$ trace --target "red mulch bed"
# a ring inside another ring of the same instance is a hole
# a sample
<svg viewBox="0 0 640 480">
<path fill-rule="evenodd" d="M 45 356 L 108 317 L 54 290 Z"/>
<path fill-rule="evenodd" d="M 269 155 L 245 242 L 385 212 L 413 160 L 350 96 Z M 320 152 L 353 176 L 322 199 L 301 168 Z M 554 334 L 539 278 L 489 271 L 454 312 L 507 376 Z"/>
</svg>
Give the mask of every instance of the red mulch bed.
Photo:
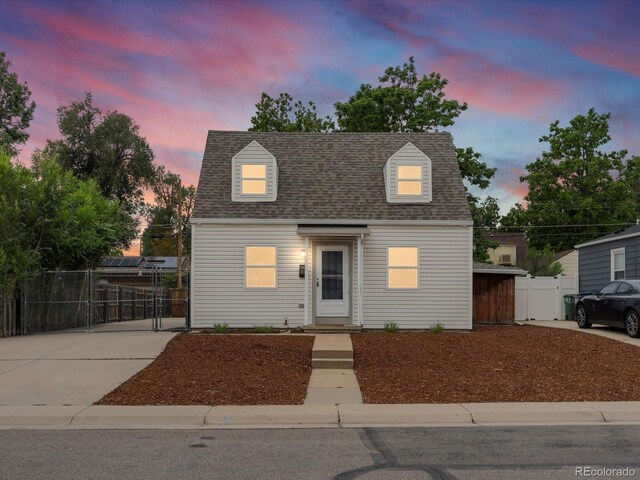
<svg viewBox="0 0 640 480">
<path fill-rule="evenodd" d="M 97 404 L 108 405 L 270 405 L 303 404 L 311 373 L 311 353 L 314 340 L 313 336 L 279 335 L 230 335 L 184 334 L 173 338 L 154 362 L 101 399 Z"/>
<path fill-rule="evenodd" d="M 640 401 L 640 348 L 604 337 L 567 330 L 532 326 L 510 326 L 506 327 L 476 327 L 472 332 L 416 333 L 365 333 L 352 335 L 355 359 L 355 371 L 365 403 L 414 403 L 600 401 Z"/>
</svg>

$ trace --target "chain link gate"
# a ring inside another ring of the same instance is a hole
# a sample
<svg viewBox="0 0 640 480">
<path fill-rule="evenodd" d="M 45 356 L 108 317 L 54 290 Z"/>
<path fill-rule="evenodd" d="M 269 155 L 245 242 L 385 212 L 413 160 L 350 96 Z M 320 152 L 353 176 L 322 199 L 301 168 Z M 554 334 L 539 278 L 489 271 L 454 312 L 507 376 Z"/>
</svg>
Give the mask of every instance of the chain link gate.
<svg viewBox="0 0 640 480">
<path fill-rule="evenodd" d="M 61 332 L 91 331 L 96 332 L 121 331 L 150 331 L 188 329 L 187 301 L 189 292 L 188 288 L 177 288 L 178 271 L 173 269 L 147 268 L 138 270 L 123 270 L 58 271 L 42 272 L 26 282 L 23 287 L 22 320 L 23 334 L 54 331 Z M 182 285 L 189 285 L 189 272 L 183 271 Z"/>
</svg>

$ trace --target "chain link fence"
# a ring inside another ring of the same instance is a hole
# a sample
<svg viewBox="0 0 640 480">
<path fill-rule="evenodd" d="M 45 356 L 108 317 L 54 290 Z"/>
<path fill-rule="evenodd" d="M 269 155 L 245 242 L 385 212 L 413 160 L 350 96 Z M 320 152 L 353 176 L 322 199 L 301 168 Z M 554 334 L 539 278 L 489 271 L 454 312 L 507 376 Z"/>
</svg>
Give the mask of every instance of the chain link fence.
<svg viewBox="0 0 640 480">
<path fill-rule="evenodd" d="M 188 271 L 181 271 L 183 289 L 178 287 L 178 270 L 148 268 L 136 270 L 104 270 L 43 272 L 24 283 L 22 303 L 22 333 L 61 331 L 108 331 L 163 330 L 186 329 L 188 325 L 188 312 L 187 305 L 189 278 Z"/>
</svg>

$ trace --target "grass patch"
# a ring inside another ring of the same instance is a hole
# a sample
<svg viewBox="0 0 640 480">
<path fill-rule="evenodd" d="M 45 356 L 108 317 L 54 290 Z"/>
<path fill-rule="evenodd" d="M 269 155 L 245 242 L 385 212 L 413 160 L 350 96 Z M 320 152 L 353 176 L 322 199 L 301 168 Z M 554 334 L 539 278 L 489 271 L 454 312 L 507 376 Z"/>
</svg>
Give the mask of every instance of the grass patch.
<svg viewBox="0 0 640 480">
<path fill-rule="evenodd" d="M 430 332 L 433 333 L 442 333 L 444 330 L 444 326 L 439 322 L 438 322 L 430 327 Z"/>
<path fill-rule="evenodd" d="M 228 324 L 224 323 L 220 324 L 217 323 L 213 325 L 213 332 L 216 333 L 227 333 L 229 329 L 229 328 Z"/>
<path fill-rule="evenodd" d="M 398 331 L 399 327 L 397 323 L 395 322 L 388 322 L 384 324 L 384 328 L 385 332 L 390 333 L 395 333 Z"/>
</svg>

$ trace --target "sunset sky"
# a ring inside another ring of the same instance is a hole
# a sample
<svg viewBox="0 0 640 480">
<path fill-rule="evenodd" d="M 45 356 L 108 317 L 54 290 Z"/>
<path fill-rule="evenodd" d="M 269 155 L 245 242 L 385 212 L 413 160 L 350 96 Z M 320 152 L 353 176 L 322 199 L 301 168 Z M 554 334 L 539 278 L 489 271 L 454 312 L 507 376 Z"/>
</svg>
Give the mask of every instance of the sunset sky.
<svg viewBox="0 0 640 480">
<path fill-rule="evenodd" d="M 626 148 L 640 155 L 640 2 L 625 1 L 545 2 L 445 2 L 285 1 L 253 2 L 51 1 L 37 2 L 0 0 L 0 51 L 5 51 L 20 79 L 30 84 L 37 106 L 29 140 L 20 157 L 27 162 L 33 149 L 44 145 L 46 139 L 57 137 L 55 109 L 91 91 L 97 107 L 131 114 L 156 153 L 156 161 L 181 174 L 185 183 L 197 183 L 207 129 L 246 130 L 262 91 L 274 96 L 285 90 L 298 99 L 316 101 L 322 114 L 332 114 L 334 101 L 344 101 L 363 83 L 375 83 L 385 67 L 401 64 L 414 55 L 420 73 L 439 72 L 450 81 L 446 94 L 470 105 L 451 129 L 458 147 L 472 146 L 489 165 L 499 168 L 492 186 L 486 193 L 497 196 L 504 212 L 527 192 L 517 178 L 545 147 L 537 141 L 556 118 L 563 123 L 592 106 L 599 112 L 612 112 L 612 149 Z"/>
</svg>

